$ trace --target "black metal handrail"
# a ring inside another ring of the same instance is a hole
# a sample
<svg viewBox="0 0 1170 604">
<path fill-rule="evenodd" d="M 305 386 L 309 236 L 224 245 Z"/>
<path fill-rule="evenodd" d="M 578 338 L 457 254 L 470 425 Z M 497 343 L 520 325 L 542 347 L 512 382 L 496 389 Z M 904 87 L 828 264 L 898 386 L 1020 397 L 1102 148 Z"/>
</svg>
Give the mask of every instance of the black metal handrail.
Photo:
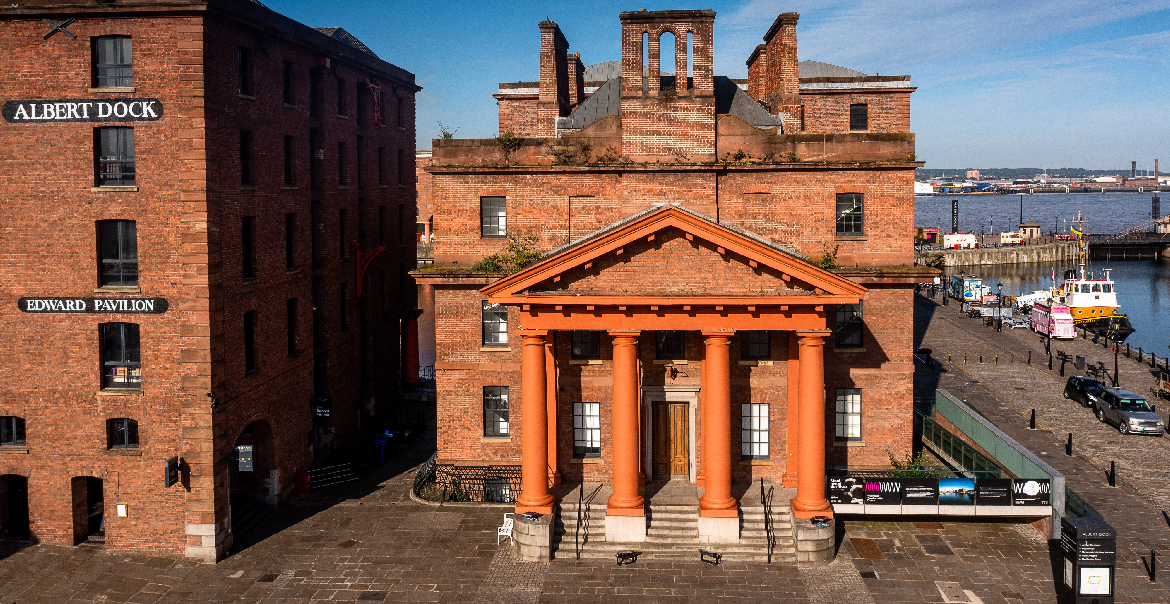
<svg viewBox="0 0 1170 604">
<path fill-rule="evenodd" d="M 576 559 L 580 560 L 582 548 L 588 541 L 588 535 L 591 506 L 592 502 L 601 489 L 603 485 L 598 485 L 587 498 L 583 497 L 584 489 L 584 484 L 583 482 L 579 494 L 575 540 Z M 582 536 L 582 531 L 584 531 L 584 539 Z"/>
<path fill-rule="evenodd" d="M 435 469 L 435 482 L 440 495 L 440 501 L 507 503 L 515 503 L 521 491 L 522 466 L 518 465 L 460 466 L 452 464 L 436 464 Z"/>
<path fill-rule="evenodd" d="M 769 487 L 765 494 L 763 477 L 761 478 L 760 497 L 764 512 L 764 524 L 767 541 L 767 563 L 771 563 L 776 541 L 772 516 L 772 502 L 774 487 Z"/>
<path fill-rule="evenodd" d="M 421 498 L 425 498 L 422 492 L 422 488 L 428 483 L 433 483 L 438 454 L 437 450 L 419 469 L 414 480 L 413 491 L 415 495 Z"/>
</svg>

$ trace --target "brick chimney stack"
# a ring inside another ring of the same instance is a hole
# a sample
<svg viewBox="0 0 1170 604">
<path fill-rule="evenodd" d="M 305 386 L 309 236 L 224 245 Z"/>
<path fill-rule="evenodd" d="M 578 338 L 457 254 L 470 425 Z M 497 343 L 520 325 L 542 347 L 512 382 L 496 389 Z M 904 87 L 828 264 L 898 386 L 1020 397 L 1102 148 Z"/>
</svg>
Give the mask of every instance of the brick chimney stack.
<svg viewBox="0 0 1170 604">
<path fill-rule="evenodd" d="M 567 51 L 569 44 L 556 23 L 552 21 L 544 21 L 539 24 L 541 34 L 539 96 L 537 106 L 538 123 L 537 136 L 546 137 L 555 137 L 555 119 L 569 115 L 570 101 Z"/>
<path fill-rule="evenodd" d="M 575 107 L 585 99 L 584 86 L 584 73 L 585 69 L 578 52 L 568 55 L 568 69 L 567 73 L 568 85 L 568 99 L 570 106 L 570 110 Z"/>
<path fill-rule="evenodd" d="M 748 69 L 748 93 L 753 99 L 758 100 L 765 98 L 765 91 L 767 88 L 767 77 L 768 73 L 767 68 L 768 63 L 767 58 L 767 46 L 763 44 L 759 44 L 753 51 L 746 62 Z"/>
<path fill-rule="evenodd" d="M 799 77 L 796 28 L 799 17 L 799 13 L 782 13 L 777 18 L 764 37 L 767 61 L 766 85 L 763 96 L 775 112 L 779 105 L 799 105 Z"/>
</svg>

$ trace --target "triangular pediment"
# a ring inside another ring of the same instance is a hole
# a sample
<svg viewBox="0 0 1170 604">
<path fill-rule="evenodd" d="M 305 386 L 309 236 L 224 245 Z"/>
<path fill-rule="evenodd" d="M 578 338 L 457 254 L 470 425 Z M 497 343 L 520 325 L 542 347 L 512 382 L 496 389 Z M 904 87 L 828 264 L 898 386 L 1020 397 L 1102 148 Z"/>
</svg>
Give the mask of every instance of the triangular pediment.
<svg viewBox="0 0 1170 604">
<path fill-rule="evenodd" d="M 489 298 L 500 303 L 614 303 L 621 300 L 628 304 L 838 304 L 855 302 L 867 291 L 863 286 L 806 262 L 795 253 L 766 240 L 716 222 L 707 217 L 676 205 L 662 205 L 644 211 L 552 252 L 536 264 L 482 289 Z"/>
</svg>

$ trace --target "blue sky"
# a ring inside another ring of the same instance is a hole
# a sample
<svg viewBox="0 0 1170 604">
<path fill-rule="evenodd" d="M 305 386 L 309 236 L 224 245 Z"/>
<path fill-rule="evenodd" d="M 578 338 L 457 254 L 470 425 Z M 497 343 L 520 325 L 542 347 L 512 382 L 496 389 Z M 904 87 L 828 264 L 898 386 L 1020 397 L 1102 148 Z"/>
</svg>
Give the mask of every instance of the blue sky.
<svg viewBox="0 0 1170 604">
<path fill-rule="evenodd" d="M 1165 0 L 1024 2 L 992 0 L 954 0 L 869 2 L 748 0 L 689 3 L 651 1 L 444 2 L 263 0 L 268 7 L 310 26 L 343 26 L 386 60 L 414 73 L 423 90 L 418 97 L 418 147 L 428 149 L 440 122 L 457 132 L 457 138 L 495 136 L 498 112 L 492 96 L 498 83 L 538 79 L 539 21 L 549 18 L 559 24 L 570 44 L 586 64 L 620 59 L 619 11 L 710 8 L 715 10 L 715 72 L 732 78 L 746 77 L 745 59 L 780 12 L 799 12 L 798 58 L 823 61 L 871 74 L 910 75 L 918 90 L 912 95 L 912 128 L 916 135 L 918 156 L 928 168 L 1013 167 L 1128 169 L 1131 159 L 1142 169 L 1152 169 L 1153 158 L 1165 159 L 1161 170 L 1170 173 L 1170 5 Z"/>
</svg>

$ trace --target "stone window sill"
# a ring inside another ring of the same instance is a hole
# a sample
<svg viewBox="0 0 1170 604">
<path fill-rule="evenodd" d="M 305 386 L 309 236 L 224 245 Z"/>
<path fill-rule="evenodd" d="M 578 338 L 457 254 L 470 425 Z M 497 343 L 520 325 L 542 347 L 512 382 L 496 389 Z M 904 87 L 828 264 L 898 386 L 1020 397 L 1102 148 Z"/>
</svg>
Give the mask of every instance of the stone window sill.
<svg viewBox="0 0 1170 604">
<path fill-rule="evenodd" d="M 297 190 L 299 187 L 295 185 L 288 185 L 286 184 L 282 186 L 283 191 L 284 190 Z"/>
<path fill-rule="evenodd" d="M 105 450 L 105 455 L 126 456 L 142 456 L 142 450 L 136 447 L 132 448 L 126 447 L 124 448 L 114 448 Z"/>
<path fill-rule="evenodd" d="M 257 189 L 256 185 L 242 185 L 244 184 L 240 185 L 239 190 L 244 191 L 256 191 Z"/>
<path fill-rule="evenodd" d="M 599 457 L 590 457 L 588 458 L 571 458 L 569 461 L 570 464 L 579 464 L 584 465 L 597 464 L 601 464 L 605 462 Z"/>
<path fill-rule="evenodd" d="M 253 95 L 245 94 L 241 93 L 237 93 L 238 98 L 250 100 L 254 100 L 257 98 Z"/>
<path fill-rule="evenodd" d="M 738 461 L 738 465 L 743 466 L 773 466 L 773 460 L 763 459 L 746 459 Z"/>
<path fill-rule="evenodd" d="M 135 92 L 135 87 L 97 87 L 95 88 L 89 88 L 86 92 L 93 93 L 131 93 Z"/>
<path fill-rule="evenodd" d="M 866 352 L 866 348 L 862 347 L 863 348 L 835 348 L 833 352 L 842 353 L 862 353 Z"/>
<path fill-rule="evenodd" d="M 867 235 L 835 235 L 835 240 L 840 241 L 867 241 L 868 239 Z"/>
<path fill-rule="evenodd" d="M 28 454 L 29 450 L 27 446 L 13 445 L 5 445 L 0 447 L 0 455 L 9 454 Z"/>
<path fill-rule="evenodd" d="M 655 359 L 651 362 L 655 365 L 687 365 L 688 361 L 684 359 L 676 360 Z"/>
<path fill-rule="evenodd" d="M 498 443 L 511 442 L 512 438 L 509 436 L 504 437 L 481 437 L 481 443 Z"/>
<path fill-rule="evenodd" d="M 140 188 L 137 186 L 95 186 L 90 188 L 90 192 L 137 192 Z"/>
<path fill-rule="evenodd" d="M 774 360 L 740 360 L 737 365 L 744 366 L 770 366 L 774 365 Z"/>
<path fill-rule="evenodd" d="M 569 362 L 570 365 L 600 365 L 604 362 L 600 359 L 571 359 Z"/>
<path fill-rule="evenodd" d="M 860 440 L 836 440 L 833 446 L 838 447 L 845 447 L 849 448 L 858 447 L 865 447 L 864 441 Z"/>
<path fill-rule="evenodd" d="M 340 119 L 344 119 L 348 120 L 348 115 L 346 114 L 340 114 L 340 113 L 336 116 Z"/>
<path fill-rule="evenodd" d="M 107 388 L 99 390 L 96 394 L 99 396 L 143 396 L 143 389 L 125 388 Z"/>
<path fill-rule="evenodd" d="M 484 352 L 511 352 L 511 348 L 506 346 L 502 347 L 498 346 L 483 346 L 479 348 L 479 351 Z"/>
<path fill-rule="evenodd" d="M 137 286 L 103 286 L 93 289 L 94 293 L 115 293 L 130 294 L 141 293 L 141 288 Z"/>
</svg>

